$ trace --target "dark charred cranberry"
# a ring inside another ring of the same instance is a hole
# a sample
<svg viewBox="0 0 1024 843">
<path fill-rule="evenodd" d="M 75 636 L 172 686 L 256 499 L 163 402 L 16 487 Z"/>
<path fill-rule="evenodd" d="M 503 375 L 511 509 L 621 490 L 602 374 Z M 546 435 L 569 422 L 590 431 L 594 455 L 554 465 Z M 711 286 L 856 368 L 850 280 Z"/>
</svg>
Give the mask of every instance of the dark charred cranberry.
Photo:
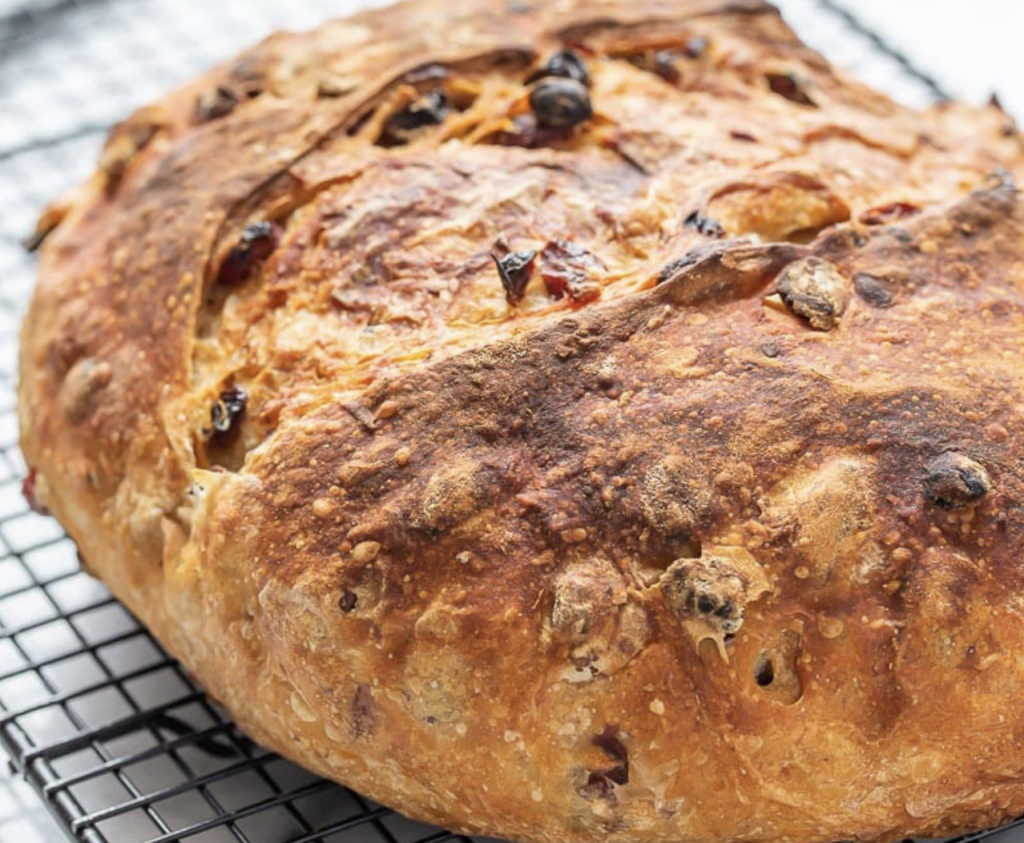
<svg viewBox="0 0 1024 843">
<path fill-rule="evenodd" d="M 231 439 L 237 432 L 237 424 L 245 414 L 248 397 L 247 391 L 242 386 L 232 386 L 223 390 L 220 394 L 218 400 L 211 409 L 211 427 L 208 432 L 208 438 L 216 445 L 223 446 L 229 443 Z"/>
<path fill-rule="evenodd" d="M 443 91 L 432 90 L 415 99 L 405 108 L 393 115 L 387 120 L 379 144 L 386 147 L 402 145 L 409 142 L 413 133 L 422 128 L 443 123 L 450 110 L 449 102 Z"/>
<path fill-rule="evenodd" d="M 272 253 L 279 243 L 281 235 L 281 228 L 268 220 L 247 225 L 238 242 L 230 251 L 221 265 L 217 278 L 218 283 L 230 286 L 242 283 L 252 275 L 258 264 L 265 260 Z"/>
<path fill-rule="evenodd" d="M 703 235 L 714 238 L 720 238 L 724 236 L 725 232 L 721 225 L 716 221 L 704 215 L 700 210 L 696 210 L 687 217 L 684 224 L 688 227 L 693 229 Z"/>
<path fill-rule="evenodd" d="M 799 79 L 792 73 L 768 73 L 765 78 L 771 91 L 796 104 L 813 107 L 818 107 L 803 88 Z"/>
<path fill-rule="evenodd" d="M 998 168 L 987 176 L 982 186 L 982 190 L 1005 190 L 1013 192 L 1017 191 L 1016 182 L 1013 173 L 1006 169 L 1002 168 Z"/>
<path fill-rule="evenodd" d="M 894 300 L 892 292 L 884 285 L 880 279 L 868 273 L 858 273 L 853 278 L 854 289 L 860 297 L 871 305 L 878 308 L 887 308 L 893 306 Z"/>
<path fill-rule="evenodd" d="M 675 50 L 660 50 L 656 51 L 647 51 L 627 57 L 629 62 L 639 68 L 655 75 L 672 84 L 676 84 L 681 81 L 682 77 L 677 64 L 680 55 Z"/>
<path fill-rule="evenodd" d="M 238 104 L 239 98 L 231 89 L 218 85 L 215 89 L 205 92 L 198 97 L 196 103 L 196 121 L 202 123 L 220 118 L 232 112 Z"/>
<path fill-rule="evenodd" d="M 419 90 L 427 83 L 437 83 L 449 78 L 452 70 L 443 64 L 437 63 L 432 63 L 427 65 L 416 68 L 403 77 L 403 81 L 407 84 L 415 86 Z"/>
<path fill-rule="evenodd" d="M 684 50 L 687 57 L 691 59 L 697 59 L 702 57 L 706 52 L 709 46 L 709 42 L 707 38 L 703 36 L 692 36 L 687 41 Z"/>
<path fill-rule="evenodd" d="M 670 262 L 661 269 L 656 279 L 656 286 L 667 282 L 678 276 L 708 257 L 712 253 L 709 246 L 703 245 L 690 250 L 681 257 Z"/>
<path fill-rule="evenodd" d="M 509 303 L 514 303 L 522 299 L 527 285 L 531 276 L 537 251 L 531 250 L 511 252 L 503 257 L 492 254 L 491 256 L 495 263 Z"/>
<path fill-rule="evenodd" d="M 32 511 L 42 515 L 48 515 L 49 511 L 38 499 L 36 488 L 37 480 L 37 469 L 33 468 L 29 468 L 28 472 L 24 478 L 22 484 L 22 494 L 28 505 Z"/>
<path fill-rule="evenodd" d="M 539 82 L 530 90 L 529 101 L 530 105 L 539 125 L 551 128 L 571 128 L 593 117 L 592 106 L 587 88 L 579 80 L 564 78 L 549 78 Z"/>
<path fill-rule="evenodd" d="M 356 607 L 358 600 L 357 594 L 349 589 L 346 589 L 340 598 L 338 604 L 340 610 L 345 614 L 352 612 Z"/>
<path fill-rule="evenodd" d="M 682 78 L 677 62 L 678 54 L 667 50 L 661 50 L 651 55 L 643 67 L 671 84 L 678 84 Z"/>
<path fill-rule="evenodd" d="M 233 88 L 238 90 L 247 98 L 251 99 L 260 96 L 264 91 L 268 82 L 268 72 L 265 62 L 253 55 L 242 57 L 231 69 L 230 77 Z"/>
<path fill-rule="evenodd" d="M 859 220 L 862 224 L 871 226 L 888 224 L 915 215 L 920 212 L 920 208 L 912 204 L 903 202 L 895 202 L 866 210 L 859 216 Z"/>
<path fill-rule="evenodd" d="M 589 73 L 585 64 L 578 54 L 571 50 L 566 49 L 556 53 L 550 57 L 544 65 L 536 70 L 527 78 L 526 83 L 530 84 L 542 79 L 551 77 L 571 79 L 575 80 L 586 86 L 590 85 Z"/>
</svg>

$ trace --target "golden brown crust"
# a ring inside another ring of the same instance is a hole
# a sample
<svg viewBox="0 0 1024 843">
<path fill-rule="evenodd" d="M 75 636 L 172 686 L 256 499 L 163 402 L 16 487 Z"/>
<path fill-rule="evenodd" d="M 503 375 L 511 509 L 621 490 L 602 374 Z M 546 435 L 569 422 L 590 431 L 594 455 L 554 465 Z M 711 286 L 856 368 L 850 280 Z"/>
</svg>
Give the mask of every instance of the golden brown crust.
<svg viewBox="0 0 1024 843">
<path fill-rule="evenodd" d="M 459 3 L 423 0 L 268 41 L 115 128 L 93 179 L 47 218 L 39 287 L 24 327 L 21 364 L 22 443 L 41 497 L 77 541 L 87 562 L 258 740 L 413 816 L 460 829 L 530 841 L 878 840 L 990 826 L 1024 811 L 1024 719 L 1016 714 L 1024 620 L 1021 338 L 1024 334 L 1024 215 L 1013 180 L 1024 176 L 1021 138 L 1002 112 L 951 105 L 913 113 L 835 73 L 760 2 Z M 589 78 L 542 91 L 545 63 L 562 48 L 582 59 Z"/>
</svg>

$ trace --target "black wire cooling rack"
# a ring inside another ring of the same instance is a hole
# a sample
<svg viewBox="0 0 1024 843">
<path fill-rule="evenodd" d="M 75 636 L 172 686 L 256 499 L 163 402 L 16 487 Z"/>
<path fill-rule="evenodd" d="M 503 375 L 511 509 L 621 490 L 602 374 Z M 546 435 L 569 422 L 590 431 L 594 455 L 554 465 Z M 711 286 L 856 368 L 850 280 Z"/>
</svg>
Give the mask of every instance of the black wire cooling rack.
<svg viewBox="0 0 1024 843">
<path fill-rule="evenodd" d="M 344 789 L 315 777 L 252 744 L 106 590 L 79 568 L 74 547 L 53 521 L 30 512 L 20 492 L 25 466 L 18 451 L 15 397 L 18 322 L 33 282 L 34 261 L 20 246 L 41 207 L 90 172 L 107 126 L 135 107 L 277 27 L 301 28 L 360 4 L 307 0 L 0 0 L 0 325 L 0 747 L 72 840 L 90 843 L 438 843 L 469 839 L 411 822 Z M 832 0 L 784 0 L 779 4 L 806 40 L 858 76 L 915 105 L 943 97 L 943 91 Z M 7 832 L 0 814 L 0 841 L 20 843 Z"/>
</svg>

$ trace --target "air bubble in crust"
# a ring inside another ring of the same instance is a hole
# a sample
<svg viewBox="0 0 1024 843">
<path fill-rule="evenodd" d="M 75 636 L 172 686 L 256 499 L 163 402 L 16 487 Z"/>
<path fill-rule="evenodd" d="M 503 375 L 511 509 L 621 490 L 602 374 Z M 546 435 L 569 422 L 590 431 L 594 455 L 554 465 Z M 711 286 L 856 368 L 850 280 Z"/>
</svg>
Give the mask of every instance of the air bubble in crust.
<svg viewBox="0 0 1024 843">
<path fill-rule="evenodd" d="M 797 666 L 797 662 L 803 650 L 803 638 L 798 632 L 784 628 L 775 638 L 761 650 L 753 665 L 751 674 L 754 682 L 768 698 L 783 705 L 793 705 L 803 697 L 803 687 Z"/>
</svg>

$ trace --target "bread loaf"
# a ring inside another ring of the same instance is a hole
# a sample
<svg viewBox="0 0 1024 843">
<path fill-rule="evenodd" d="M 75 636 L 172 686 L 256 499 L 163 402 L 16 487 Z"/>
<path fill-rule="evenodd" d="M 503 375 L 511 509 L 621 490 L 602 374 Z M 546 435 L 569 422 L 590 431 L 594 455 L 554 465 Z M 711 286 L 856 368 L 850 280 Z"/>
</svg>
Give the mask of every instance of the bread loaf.
<svg viewBox="0 0 1024 843">
<path fill-rule="evenodd" d="M 43 216 L 39 285 L 24 324 L 19 413 L 31 491 L 67 527 L 87 564 L 260 743 L 409 815 L 465 832 L 552 843 L 886 840 L 992 826 L 1024 811 L 1024 529 L 1024 213 L 1015 183 L 1024 177 L 1022 137 L 1002 110 L 947 104 L 919 113 L 853 81 L 799 42 L 774 9 L 757 0 L 566 0 L 534 2 L 419 0 L 268 40 L 113 128 L 93 178 Z"/>
</svg>

